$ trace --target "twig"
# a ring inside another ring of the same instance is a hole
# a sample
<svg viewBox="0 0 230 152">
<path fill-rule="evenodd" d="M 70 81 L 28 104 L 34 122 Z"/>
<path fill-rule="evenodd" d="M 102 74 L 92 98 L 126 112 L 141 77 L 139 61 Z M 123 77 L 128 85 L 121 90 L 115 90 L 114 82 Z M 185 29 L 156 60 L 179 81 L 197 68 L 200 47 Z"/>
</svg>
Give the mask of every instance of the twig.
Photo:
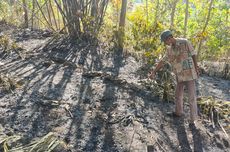
<svg viewBox="0 0 230 152">
<path fill-rule="evenodd" d="M 228 139 L 229 137 L 227 133 L 221 124 L 221 122 L 220 124 L 218 120 L 218 123 L 222 130 L 225 134 Z"/>
<path fill-rule="evenodd" d="M 159 138 L 157 138 L 156 142 L 163 151 L 166 152 L 166 151 L 162 145 L 158 142 Z"/>
<path fill-rule="evenodd" d="M 55 30 L 49 22 L 46 17 L 43 11 L 42 12 L 42 7 L 40 6 L 38 1 L 36 0 L 34 1 L 36 2 L 38 7 L 40 11 L 48 26 L 54 31 L 55 31 Z"/>
<path fill-rule="evenodd" d="M 69 114 L 71 118 L 74 118 L 73 115 L 70 110 L 68 110 L 65 106 L 64 108 Z"/>
<path fill-rule="evenodd" d="M 134 130 L 132 137 L 132 139 L 130 143 L 129 150 L 128 151 L 130 152 L 131 146 L 133 142 L 134 136 L 136 132 L 135 126 L 133 126 Z"/>
<path fill-rule="evenodd" d="M 210 117 L 213 129 L 214 127 L 215 129 L 214 119 L 213 112 L 213 108 L 211 106 L 210 111 Z"/>
<path fill-rule="evenodd" d="M 53 16 L 54 21 L 56 28 L 56 29 L 60 30 L 59 29 L 57 25 L 57 22 L 54 11 L 52 5 L 51 1 L 49 0 L 49 4 L 50 6 L 51 12 Z M 57 14 L 59 14 L 58 12 Z M 52 22 L 50 23 L 52 24 Z M 52 26 L 53 25 L 51 25 L 51 26 Z"/>
<path fill-rule="evenodd" d="M 18 1 L 17 0 L 18 4 L 19 5 L 23 7 L 24 8 L 25 7 L 25 10 L 26 8 L 28 12 L 31 12 L 29 8 L 28 7 L 23 6 L 23 4 L 22 4 Z M 44 25 L 46 25 L 41 19 L 34 14 L 33 13 L 34 16 L 33 17 L 37 18 L 38 22 L 39 21 Z M 43 7 L 45 5 L 43 4 L 41 7 Z M 28 21 L 29 22 L 31 19 L 28 20 Z"/>
</svg>

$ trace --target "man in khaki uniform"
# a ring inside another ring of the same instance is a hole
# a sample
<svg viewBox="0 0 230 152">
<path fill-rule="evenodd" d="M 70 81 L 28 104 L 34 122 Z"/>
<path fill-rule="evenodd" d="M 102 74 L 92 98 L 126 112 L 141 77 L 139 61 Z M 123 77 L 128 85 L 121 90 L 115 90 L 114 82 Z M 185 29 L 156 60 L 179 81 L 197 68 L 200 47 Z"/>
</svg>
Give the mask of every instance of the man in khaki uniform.
<svg viewBox="0 0 230 152">
<path fill-rule="evenodd" d="M 158 63 L 155 69 L 151 71 L 149 76 L 152 80 L 155 76 L 155 73 L 164 65 L 165 61 L 167 61 L 173 66 L 173 70 L 176 76 L 177 81 L 176 92 L 175 91 L 176 102 L 175 113 L 172 113 L 176 116 L 181 116 L 183 113 L 183 100 L 184 86 L 186 86 L 188 90 L 189 101 L 190 107 L 190 113 L 191 123 L 194 123 L 197 118 L 197 107 L 196 96 L 195 85 L 195 81 L 198 77 L 198 68 L 196 58 L 196 54 L 191 44 L 188 40 L 180 38 L 174 38 L 172 35 L 171 31 L 167 30 L 161 33 L 161 41 L 165 43 L 167 48 L 166 49 L 166 53 L 162 60 Z"/>
</svg>

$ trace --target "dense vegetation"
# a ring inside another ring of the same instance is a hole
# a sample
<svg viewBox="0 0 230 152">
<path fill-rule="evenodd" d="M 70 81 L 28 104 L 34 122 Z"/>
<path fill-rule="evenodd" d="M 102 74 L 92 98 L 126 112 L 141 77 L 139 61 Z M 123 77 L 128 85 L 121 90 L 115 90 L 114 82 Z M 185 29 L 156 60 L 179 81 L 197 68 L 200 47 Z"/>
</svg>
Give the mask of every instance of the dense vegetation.
<svg viewBox="0 0 230 152">
<path fill-rule="evenodd" d="M 23 0 L 2 0 L 0 3 L 0 20 L 17 26 L 35 29 L 47 29 L 57 33 L 66 33 L 75 38 L 83 36 L 92 37 L 96 37 L 110 44 L 118 43 L 118 46 L 124 48 L 130 52 L 137 54 L 140 56 L 144 55 L 151 60 L 159 58 L 164 48 L 159 39 L 160 32 L 165 29 L 171 29 L 175 36 L 184 37 L 188 38 L 192 42 L 198 53 L 200 59 L 223 59 L 230 55 L 230 46 L 229 42 L 230 34 L 230 23 L 229 19 L 230 9 L 230 0 L 165 0 L 105 0 L 33 0 L 29 1 Z M 111 39 L 114 43 L 110 43 Z"/>
</svg>

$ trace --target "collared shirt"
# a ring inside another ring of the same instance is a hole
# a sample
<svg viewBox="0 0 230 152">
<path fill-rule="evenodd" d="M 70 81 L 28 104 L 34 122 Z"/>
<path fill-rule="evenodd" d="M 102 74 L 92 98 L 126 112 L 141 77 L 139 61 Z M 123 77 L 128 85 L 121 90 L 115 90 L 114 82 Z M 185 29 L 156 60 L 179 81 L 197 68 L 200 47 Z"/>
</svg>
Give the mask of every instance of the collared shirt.
<svg viewBox="0 0 230 152">
<path fill-rule="evenodd" d="M 173 67 L 174 73 L 176 74 L 178 83 L 179 82 L 188 81 L 192 80 L 197 79 L 197 75 L 192 57 L 194 55 L 196 55 L 196 53 L 190 42 L 186 39 L 180 38 L 176 38 L 176 42 L 175 46 L 171 46 L 167 47 L 166 51 L 166 55 L 164 56 L 163 61 L 168 61 Z"/>
</svg>

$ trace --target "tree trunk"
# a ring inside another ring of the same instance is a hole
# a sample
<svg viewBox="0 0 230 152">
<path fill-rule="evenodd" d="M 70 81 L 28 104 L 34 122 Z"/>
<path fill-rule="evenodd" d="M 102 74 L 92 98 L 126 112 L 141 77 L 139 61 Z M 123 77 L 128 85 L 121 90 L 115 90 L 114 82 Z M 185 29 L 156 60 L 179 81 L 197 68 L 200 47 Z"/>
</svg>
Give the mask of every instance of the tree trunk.
<svg viewBox="0 0 230 152">
<path fill-rule="evenodd" d="M 160 5 L 159 0 L 157 0 L 156 4 L 156 8 L 155 11 L 156 9 L 155 14 L 154 21 L 154 25 L 156 28 L 158 17 L 158 15 L 159 3 Z"/>
<path fill-rule="evenodd" d="M 105 14 L 105 11 L 107 7 L 109 1 L 107 0 L 60 0 L 63 2 L 61 3 L 56 0 L 54 0 L 55 4 L 56 4 L 59 11 L 63 20 L 64 26 L 65 27 L 61 30 L 62 32 L 65 28 L 67 29 L 70 36 L 74 38 L 75 37 L 79 37 L 83 33 L 88 35 L 89 34 L 95 36 L 94 34 L 98 34 L 97 33 L 99 29 L 102 24 L 103 18 Z"/>
<path fill-rule="evenodd" d="M 228 21 L 229 19 L 228 20 L 229 16 L 229 9 L 226 9 L 226 23 L 230 22 Z"/>
<path fill-rule="evenodd" d="M 66 20 L 66 25 L 69 33 L 72 38 L 78 37 L 80 34 L 81 33 L 80 26 L 79 16 L 77 15 L 78 11 L 80 11 L 78 7 L 79 7 L 79 4 L 74 0 L 62 0 L 64 8 L 63 8 L 66 15 L 65 14 Z"/>
<path fill-rule="evenodd" d="M 185 39 L 187 35 L 187 29 L 188 17 L 189 11 L 188 13 L 189 4 L 189 0 L 186 0 L 186 5 L 185 14 L 184 27 L 184 35 Z"/>
<path fill-rule="evenodd" d="M 119 27 L 124 27 L 125 25 L 126 12 L 127 4 L 127 0 L 122 0 L 122 5 L 120 17 Z"/>
<path fill-rule="evenodd" d="M 146 0 L 146 13 L 147 23 L 148 25 L 148 17 L 149 19 L 148 14 L 148 0 Z"/>
<path fill-rule="evenodd" d="M 214 0 L 211 0 L 209 5 L 208 14 L 206 19 L 205 24 L 203 28 L 202 33 L 204 33 L 205 32 L 208 25 L 208 24 L 210 17 L 212 9 L 213 1 Z M 199 58 L 201 46 L 202 45 L 203 37 L 202 37 L 199 42 L 197 52 Z"/>
<path fill-rule="evenodd" d="M 49 22 L 48 19 L 47 19 L 45 14 L 43 10 L 42 9 L 42 8 L 39 3 L 38 0 L 35 1 L 40 11 L 42 16 L 45 20 L 47 24 L 50 28 L 51 30 L 55 31 L 55 30 Z M 42 23 L 44 24 L 43 21 Z"/>
<path fill-rule="evenodd" d="M 49 21 L 51 26 L 53 26 L 50 12 L 51 12 L 50 6 L 51 7 L 50 3 L 46 3 L 46 7 L 48 16 L 48 21 Z M 51 0 L 49 0 L 49 1 L 50 1 Z"/>
<path fill-rule="evenodd" d="M 98 0 L 92 0 L 92 2 L 91 6 L 92 4 L 91 9 L 91 16 L 95 18 L 97 17 L 98 4 Z"/>
<path fill-rule="evenodd" d="M 28 14 L 27 7 L 26 0 L 22 0 L 23 4 L 24 16 L 24 27 L 27 28 L 29 27 L 28 18 Z"/>
<path fill-rule="evenodd" d="M 105 15 L 109 0 L 102 0 L 99 10 L 98 15 L 98 20 L 97 24 L 98 24 L 96 29 L 97 33 L 99 31 L 101 26 L 102 26 L 103 20 Z"/>
<path fill-rule="evenodd" d="M 32 3 L 32 11 L 31 24 L 31 28 L 33 31 L 34 27 L 34 18 L 35 4 L 35 0 L 33 0 Z"/>
<path fill-rule="evenodd" d="M 57 11 L 60 10 L 56 7 L 57 14 L 57 18 L 58 30 L 59 31 L 61 27 L 60 17 L 60 13 Z"/>
<path fill-rule="evenodd" d="M 174 0 L 172 4 L 172 9 L 171 16 L 170 29 L 172 30 L 174 27 L 174 20 L 176 8 L 178 0 Z"/>
<path fill-rule="evenodd" d="M 118 45 L 119 49 L 123 50 L 124 40 L 124 34 L 125 36 L 124 32 L 125 22 L 126 14 L 127 4 L 127 0 L 122 0 L 122 4 L 120 16 L 119 26 L 118 39 Z"/>
<path fill-rule="evenodd" d="M 51 1 L 49 0 L 49 3 L 48 1 L 50 8 L 51 12 L 53 17 L 53 19 L 56 29 L 58 29 L 58 27 L 55 15 L 52 5 Z M 52 27 L 52 22 L 51 25 Z"/>
<path fill-rule="evenodd" d="M 68 30 L 66 21 L 67 19 L 66 15 L 64 11 L 64 5 L 62 1 L 63 0 L 56 1 L 58 0 L 54 0 L 55 3 L 59 12 L 60 13 L 62 18 L 63 24 L 64 27 L 60 30 L 58 31 L 62 33 L 62 32 L 67 33 L 67 29 Z"/>
</svg>

